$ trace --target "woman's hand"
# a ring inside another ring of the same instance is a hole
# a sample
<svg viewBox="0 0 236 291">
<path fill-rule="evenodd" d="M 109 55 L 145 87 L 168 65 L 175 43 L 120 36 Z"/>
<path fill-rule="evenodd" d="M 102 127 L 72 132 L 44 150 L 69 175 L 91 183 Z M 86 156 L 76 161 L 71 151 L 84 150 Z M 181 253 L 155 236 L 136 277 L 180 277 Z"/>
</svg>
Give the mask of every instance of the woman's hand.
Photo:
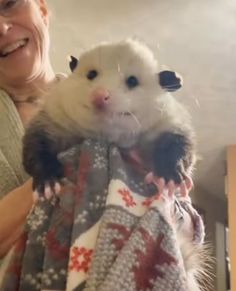
<svg viewBox="0 0 236 291">
<path fill-rule="evenodd" d="M 0 200 L 0 211 L 1 215 L 0 222 L 0 258 L 4 256 L 9 250 L 22 233 L 26 218 L 33 204 L 32 185 L 32 179 L 30 179 L 21 186 L 17 188 L 10 192 Z"/>
</svg>

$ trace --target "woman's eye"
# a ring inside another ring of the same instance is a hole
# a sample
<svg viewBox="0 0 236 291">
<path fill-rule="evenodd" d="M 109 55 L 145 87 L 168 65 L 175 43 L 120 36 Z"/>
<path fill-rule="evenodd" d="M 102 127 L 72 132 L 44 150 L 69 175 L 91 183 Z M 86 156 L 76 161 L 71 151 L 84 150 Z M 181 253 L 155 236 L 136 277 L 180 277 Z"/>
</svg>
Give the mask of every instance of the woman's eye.
<svg viewBox="0 0 236 291">
<path fill-rule="evenodd" d="M 87 79 L 92 80 L 93 80 L 98 76 L 98 72 L 95 70 L 90 70 L 87 75 Z"/>
<path fill-rule="evenodd" d="M 8 1 L 4 1 L 1 6 L 1 10 L 5 10 L 6 11 L 12 8 L 14 8 L 14 6 L 21 0 L 10 0 Z"/>
<path fill-rule="evenodd" d="M 137 77 L 132 75 L 133 76 L 129 76 L 126 80 L 125 83 L 126 81 L 126 86 L 130 89 L 132 89 L 136 87 L 140 84 L 138 79 Z"/>
</svg>

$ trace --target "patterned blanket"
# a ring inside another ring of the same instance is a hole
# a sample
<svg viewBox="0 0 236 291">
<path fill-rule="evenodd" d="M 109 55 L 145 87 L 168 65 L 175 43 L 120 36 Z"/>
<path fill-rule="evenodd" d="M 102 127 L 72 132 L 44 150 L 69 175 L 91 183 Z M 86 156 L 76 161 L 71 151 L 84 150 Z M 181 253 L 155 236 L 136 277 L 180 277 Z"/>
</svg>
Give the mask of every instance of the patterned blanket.
<svg viewBox="0 0 236 291">
<path fill-rule="evenodd" d="M 192 239 L 195 244 L 203 244 L 204 228 L 200 217 L 191 205 L 189 197 L 183 198 L 176 196 L 172 199 L 164 195 L 160 198 L 156 193 L 155 185 L 147 185 L 144 181 L 144 172 L 140 170 L 138 166 L 131 162 L 115 147 L 87 140 L 83 144 L 68 151 L 60 156 L 65 168 L 66 177 L 62 193 L 59 198 L 55 196 L 49 200 L 42 197 L 29 215 L 25 233 L 15 245 L 7 271 L 4 276 L 0 290 L 5 291 L 51 290 L 86 291 L 142 291 L 146 290 L 184 291 L 188 290 L 186 272 L 177 237 L 177 229 L 190 218 L 194 229 Z"/>
</svg>

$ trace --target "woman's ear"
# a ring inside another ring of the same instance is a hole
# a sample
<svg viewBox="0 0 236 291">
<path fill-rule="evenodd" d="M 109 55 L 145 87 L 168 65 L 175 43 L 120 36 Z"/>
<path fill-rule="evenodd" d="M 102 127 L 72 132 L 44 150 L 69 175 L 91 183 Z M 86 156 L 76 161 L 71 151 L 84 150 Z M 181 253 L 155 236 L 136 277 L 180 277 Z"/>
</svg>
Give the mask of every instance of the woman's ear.
<svg viewBox="0 0 236 291">
<path fill-rule="evenodd" d="M 78 65 L 79 61 L 77 58 L 71 55 L 70 58 L 69 66 L 72 73 L 74 70 L 75 70 Z"/>
<path fill-rule="evenodd" d="M 161 71 L 158 75 L 159 79 L 159 83 L 161 87 L 165 90 L 169 92 L 172 92 L 177 90 L 182 87 L 182 83 L 183 83 L 182 79 L 176 72 L 165 70 L 166 71 Z"/>
</svg>

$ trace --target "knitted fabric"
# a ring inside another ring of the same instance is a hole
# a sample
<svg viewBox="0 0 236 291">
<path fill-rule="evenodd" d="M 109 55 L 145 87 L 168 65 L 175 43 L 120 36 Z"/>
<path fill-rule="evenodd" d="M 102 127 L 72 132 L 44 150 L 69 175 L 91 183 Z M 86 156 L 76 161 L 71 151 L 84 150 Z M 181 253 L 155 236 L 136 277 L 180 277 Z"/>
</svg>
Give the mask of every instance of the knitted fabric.
<svg viewBox="0 0 236 291">
<path fill-rule="evenodd" d="M 54 197 L 50 200 L 46 200 L 43 196 L 28 218 L 27 228 L 25 233 L 15 246 L 14 254 L 4 277 L 0 290 L 18 290 L 22 291 L 31 290 L 57 291 L 61 290 L 74 291 L 116 291 L 120 290 L 133 291 L 162 291 L 187 291 L 187 285 L 186 272 L 176 234 L 177 228 L 185 223 L 181 213 L 186 212 L 193 221 L 194 228 L 193 243 L 202 245 L 204 236 L 204 229 L 201 218 L 193 208 L 189 199 L 167 198 L 158 198 L 155 187 L 148 186 L 144 182 L 144 174 L 127 161 L 119 150 L 115 147 L 88 140 L 81 145 L 72 149 L 61 155 L 61 160 L 64 164 L 66 177 L 60 198 Z"/>
<path fill-rule="evenodd" d="M 22 165 L 22 138 L 24 133 L 24 129 L 18 113 L 13 102 L 9 97 L 4 91 L 0 90 L 0 155 L 0 199 L 6 194 L 26 181 L 27 177 Z"/>
<path fill-rule="evenodd" d="M 22 138 L 24 134 L 24 128 L 21 120 L 17 110 L 13 102 L 6 92 L 0 89 L 0 199 L 6 194 L 24 183 L 29 177 L 25 172 L 22 163 Z M 66 78 L 66 75 L 62 73 L 57 73 L 55 81 L 51 86 L 62 80 Z"/>
</svg>

